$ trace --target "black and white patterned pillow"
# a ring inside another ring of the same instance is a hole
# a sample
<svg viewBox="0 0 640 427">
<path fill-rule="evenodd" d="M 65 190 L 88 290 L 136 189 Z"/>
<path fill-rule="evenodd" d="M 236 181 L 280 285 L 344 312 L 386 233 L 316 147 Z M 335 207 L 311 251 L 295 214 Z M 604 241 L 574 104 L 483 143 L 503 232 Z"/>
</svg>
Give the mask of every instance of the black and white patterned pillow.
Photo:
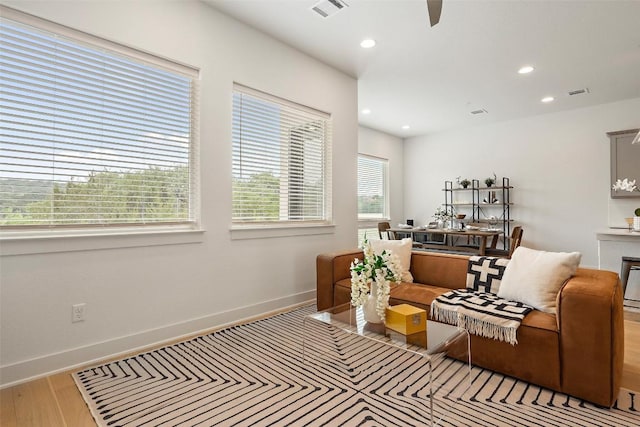
<svg viewBox="0 0 640 427">
<path fill-rule="evenodd" d="M 472 289 L 477 291 L 486 292 L 497 294 L 499 289 L 504 272 L 509 260 L 505 258 L 482 256 L 471 256 L 469 259 L 466 284 L 466 288 Z"/>
</svg>

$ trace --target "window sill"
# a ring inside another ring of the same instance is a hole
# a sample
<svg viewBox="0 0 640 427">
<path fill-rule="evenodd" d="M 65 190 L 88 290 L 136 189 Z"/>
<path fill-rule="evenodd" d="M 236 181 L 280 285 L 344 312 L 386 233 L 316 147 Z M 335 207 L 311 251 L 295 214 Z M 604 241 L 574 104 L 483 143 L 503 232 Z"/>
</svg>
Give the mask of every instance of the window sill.
<svg viewBox="0 0 640 427">
<path fill-rule="evenodd" d="M 95 250 L 169 245 L 199 243 L 203 241 L 204 230 L 190 226 L 166 226 L 162 227 L 144 227 L 108 229 L 72 229 L 45 231 L 19 231 L 1 232 L 0 237 L 0 256 L 6 256 Z"/>
<path fill-rule="evenodd" d="M 376 228 L 379 222 L 390 222 L 390 218 L 378 218 L 376 219 L 358 219 L 358 228 L 372 228 L 370 227 Z"/>
<path fill-rule="evenodd" d="M 248 225 L 244 226 L 234 225 L 230 230 L 231 240 L 255 239 L 266 238 L 289 237 L 329 234 L 335 233 L 335 224 L 307 224 L 305 225 Z"/>
</svg>

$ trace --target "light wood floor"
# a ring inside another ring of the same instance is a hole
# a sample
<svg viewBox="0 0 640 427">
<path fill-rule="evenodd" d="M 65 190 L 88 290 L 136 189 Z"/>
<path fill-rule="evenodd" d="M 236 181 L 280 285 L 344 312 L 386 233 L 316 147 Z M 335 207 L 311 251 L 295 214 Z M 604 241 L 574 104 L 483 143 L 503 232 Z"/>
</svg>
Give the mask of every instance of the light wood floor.
<svg viewBox="0 0 640 427">
<path fill-rule="evenodd" d="M 28 427 L 32 426 L 55 427 L 59 426 L 76 427 L 92 426 L 96 425 L 71 376 L 69 371 L 1 390 L 0 395 L 0 427 Z M 622 387 L 633 390 L 640 391 L 640 321 L 625 320 L 625 360 Z"/>
</svg>

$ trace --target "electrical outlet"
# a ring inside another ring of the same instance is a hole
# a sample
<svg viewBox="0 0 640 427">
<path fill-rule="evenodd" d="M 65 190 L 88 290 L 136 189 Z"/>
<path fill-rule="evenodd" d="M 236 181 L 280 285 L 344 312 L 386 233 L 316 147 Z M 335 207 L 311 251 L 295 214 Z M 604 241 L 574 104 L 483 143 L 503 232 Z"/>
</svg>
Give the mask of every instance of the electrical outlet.
<svg viewBox="0 0 640 427">
<path fill-rule="evenodd" d="M 79 303 L 81 304 L 76 304 L 72 305 L 72 321 L 73 323 L 77 322 L 80 322 L 85 320 L 85 313 L 86 303 Z"/>
</svg>

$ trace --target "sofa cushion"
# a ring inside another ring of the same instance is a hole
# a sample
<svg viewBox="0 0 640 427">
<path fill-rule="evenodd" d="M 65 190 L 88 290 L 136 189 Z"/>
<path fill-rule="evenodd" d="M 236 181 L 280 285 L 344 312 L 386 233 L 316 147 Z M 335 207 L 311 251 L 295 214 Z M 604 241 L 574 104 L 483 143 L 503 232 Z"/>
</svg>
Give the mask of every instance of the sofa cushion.
<svg viewBox="0 0 640 427">
<path fill-rule="evenodd" d="M 414 278 L 414 282 L 452 289 L 459 289 L 465 287 L 468 262 L 469 256 L 422 251 L 416 251 L 412 252 L 411 271 Z"/>
<path fill-rule="evenodd" d="M 414 280 L 410 271 L 412 247 L 412 238 L 405 238 L 400 240 L 371 240 L 370 242 L 372 250 L 376 255 L 380 255 L 384 251 L 391 252 L 397 256 L 401 267 L 401 280 L 404 282 L 413 282 Z"/>
<path fill-rule="evenodd" d="M 561 390 L 560 335 L 556 330 L 547 329 L 554 324 L 555 320 L 553 315 L 533 310 L 525 319 L 517 331 L 518 344 L 514 346 L 507 343 L 471 334 L 471 353 L 472 363 L 487 369 L 503 373 L 533 383 L 556 390 Z"/>
<path fill-rule="evenodd" d="M 450 291 L 452 289 L 433 286 L 427 286 L 420 284 L 403 282 L 399 284 L 391 284 L 390 299 L 389 305 L 407 304 L 424 309 L 428 312 L 432 301 L 438 296 Z M 335 283 L 334 298 L 334 306 L 350 302 L 351 284 L 349 279 L 343 279 Z"/>
<path fill-rule="evenodd" d="M 426 310 L 429 312 L 430 305 L 435 298 L 447 292 L 451 291 L 451 289 L 447 288 L 432 286 L 427 286 L 415 283 L 401 283 L 395 286 L 392 286 L 390 294 L 390 305 L 405 304 L 409 304 Z"/>
<path fill-rule="evenodd" d="M 561 252 L 548 252 L 535 250 L 520 246 L 515 250 L 503 276 L 498 295 L 503 298 L 521 302 L 532 306 L 541 311 L 552 313 L 556 313 L 556 298 L 561 287 L 565 281 L 575 274 L 582 255 L 578 252 L 567 253 Z"/>
<path fill-rule="evenodd" d="M 335 307 L 346 303 L 350 303 L 351 299 L 351 284 L 350 279 L 344 279 L 340 280 L 335 283 L 334 291 L 334 295 L 333 306 Z"/>
</svg>

